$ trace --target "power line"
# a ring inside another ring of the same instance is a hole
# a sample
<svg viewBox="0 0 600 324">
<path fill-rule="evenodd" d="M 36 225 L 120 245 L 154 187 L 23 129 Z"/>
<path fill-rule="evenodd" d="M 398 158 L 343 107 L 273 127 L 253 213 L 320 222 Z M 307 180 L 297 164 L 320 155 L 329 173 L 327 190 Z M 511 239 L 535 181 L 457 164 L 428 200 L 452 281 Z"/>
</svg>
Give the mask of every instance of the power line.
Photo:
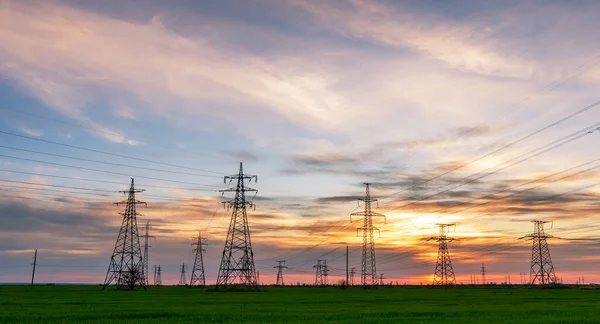
<svg viewBox="0 0 600 324">
<path fill-rule="evenodd" d="M 4 134 L 7 135 L 50 144 L 82 150 L 97 153 L 128 159 L 145 162 L 152 163 L 160 165 L 173 167 L 191 170 L 210 173 L 219 174 L 223 175 L 225 173 L 195 168 L 183 166 L 167 163 L 161 162 L 140 158 L 123 155 L 100 150 L 92 149 L 84 147 L 52 141 L 23 135 L 4 131 L 0 131 L 0 134 Z"/>
<path fill-rule="evenodd" d="M 151 177 L 129 174 L 111 171 L 97 169 L 70 165 L 59 163 L 50 162 L 39 160 L 31 159 L 0 154 L 0 157 L 2 157 L 19 160 L 38 163 L 63 167 L 83 170 L 103 173 L 122 176 L 129 177 L 148 179 L 152 180 L 191 185 L 199 185 L 196 183 L 188 182 L 166 179 Z"/>
<path fill-rule="evenodd" d="M 98 163 L 102 164 L 115 166 L 122 167 L 126 167 L 140 169 L 157 172 L 169 173 L 176 174 L 202 177 L 221 178 L 221 176 L 201 174 L 184 172 L 166 170 L 125 164 L 115 163 L 85 158 L 81 158 L 70 156 L 50 153 L 8 146 L 0 145 L 0 148 L 3 148 L 18 151 L 50 156 L 63 158 L 81 161 Z"/>
<path fill-rule="evenodd" d="M 13 180 L 4 179 L 0 179 L 0 182 L 16 183 L 21 184 L 40 186 L 46 187 L 70 189 L 86 191 L 96 193 L 97 196 L 99 192 L 104 193 L 116 193 L 116 191 L 112 191 L 100 189 L 95 189 L 69 186 L 44 184 L 32 182 L 19 181 Z M 144 197 L 149 197 L 169 199 L 178 200 L 186 200 L 186 198 L 183 198 L 168 196 L 145 194 Z M 28 188 L 18 187 L 18 188 L 30 190 L 32 189 L 37 190 L 54 191 L 61 192 L 61 191 L 39 188 Z M 84 191 L 77 194 L 86 194 Z M 78 193 L 76 192 L 64 192 L 67 193 Z M 107 195 L 100 195 L 103 197 L 107 197 Z"/>
<path fill-rule="evenodd" d="M 548 129 L 553 127 L 578 115 L 600 105 L 600 101 L 597 101 L 562 118 L 530 133 L 499 148 L 467 162 L 440 174 L 422 182 L 400 191 L 387 196 L 380 198 L 382 199 L 386 199 L 401 193 L 418 187 L 422 185 L 430 182 L 474 163 L 499 152 L 507 148 L 511 147 L 532 137 Z"/>
<path fill-rule="evenodd" d="M 440 191 L 431 195 L 418 199 L 406 204 L 399 206 L 387 211 L 388 212 L 406 207 L 414 204 L 421 201 L 426 200 L 444 193 L 450 192 L 454 189 L 461 187 L 474 182 L 488 176 L 492 175 L 508 168 L 526 161 L 532 158 L 567 144 L 584 137 L 592 133 L 588 131 L 589 127 L 583 128 L 588 132 L 580 133 L 583 131 L 578 131 L 579 135 L 571 138 L 564 142 L 555 145 L 538 152 L 533 155 L 521 159 L 504 166 L 500 168 L 471 179 L 468 177 L 462 180 L 468 180 L 455 186 L 445 190 Z M 486 171 L 495 168 L 495 167 L 486 169 Z M 534 152 L 540 150 L 537 149 L 532 151 Z M 528 155 L 531 151 L 523 155 Z M 600 126 L 600 123 L 596 124 Z M 507 161 L 511 161 L 515 158 Z M 483 173 L 480 172 L 476 174 Z"/>
<path fill-rule="evenodd" d="M 60 179 L 81 181 L 101 183 L 122 185 L 124 183 L 114 181 L 110 181 L 94 179 L 82 178 L 65 176 L 61 176 L 55 175 L 30 172 L 20 171 L 5 169 L 0 168 L 0 171 L 29 175 L 48 177 Z M 146 185 L 142 186 L 147 187 L 161 189 L 174 189 L 194 191 L 216 191 L 212 190 L 193 188 L 179 187 L 166 186 Z M 216 187 L 218 186 L 198 184 L 197 186 Z"/>
<path fill-rule="evenodd" d="M 573 174 L 567 175 L 557 179 L 510 194 L 496 199 L 487 201 L 482 203 L 470 206 L 457 211 L 446 213 L 444 214 L 449 215 L 475 208 L 486 205 L 493 202 L 497 202 L 535 189 L 570 178 L 596 169 L 600 168 L 600 164 L 595 166 L 582 170 Z M 443 212 L 455 207 L 473 202 L 478 200 L 490 198 L 497 194 L 511 191 L 522 186 L 540 181 L 580 167 L 600 160 L 600 158 L 589 161 L 574 167 L 564 170 L 536 179 L 527 182 L 520 185 L 501 190 L 485 196 L 473 199 L 469 201 L 459 203 L 453 206 L 439 209 L 429 213 L 432 214 Z"/>
</svg>

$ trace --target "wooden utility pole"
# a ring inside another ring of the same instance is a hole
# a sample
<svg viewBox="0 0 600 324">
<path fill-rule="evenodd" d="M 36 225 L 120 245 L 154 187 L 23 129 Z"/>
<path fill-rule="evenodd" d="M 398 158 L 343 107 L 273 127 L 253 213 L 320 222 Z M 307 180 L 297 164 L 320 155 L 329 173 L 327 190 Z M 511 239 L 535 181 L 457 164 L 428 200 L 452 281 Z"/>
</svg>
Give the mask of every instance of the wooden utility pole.
<svg viewBox="0 0 600 324">
<path fill-rule="evenodd" d="M 346 278 L 345 285 L 348 286 L 349 286 L 349 271 L 348 267 L 349 261 L 349 249 L 347 244 L 346 257 Z"/>
<path fill-rule="evenodd" d="M 30 288 L 32 288 L 34 283 L 35 272 L 37 259 L 37 249 L 35 249 L 33 265 L 32 271 L 32 275 Z"/>
</svg>

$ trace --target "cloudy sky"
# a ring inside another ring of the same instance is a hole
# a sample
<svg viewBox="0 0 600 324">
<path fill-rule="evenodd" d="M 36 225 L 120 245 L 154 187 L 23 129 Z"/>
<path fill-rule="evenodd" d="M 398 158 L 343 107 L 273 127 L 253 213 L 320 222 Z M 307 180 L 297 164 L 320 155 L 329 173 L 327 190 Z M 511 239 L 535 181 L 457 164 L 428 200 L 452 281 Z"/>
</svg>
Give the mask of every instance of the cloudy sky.
<svg viewBox="0 0 600 324">
<path fill-rule="evenodd" d="M 312 1 L 308 0 L 132 1 L 57 0 L 53 1 L 0 1 L 0 282 L 27 282 L 35 247 L 39 249 L 38 282 L 103 282 L 121 220 L 117 202 L 133 176 L 138 187 L 146 189 L 138 198 L 147 202 L 137 222 L 152 224 L 150 266 L 161 264 L 165 283 L 177 283 L 180 263 L 192 264 L 191 239 L 200 229 L 208 239 L 205 263 L 208 282 L 215 282 L 230 215 L 222 206 L 223 175 L 236 173 L 241 161 L 247 173 L 258 175 L 256 209 L 248 212 L 256 265 L 263 283 L 274 283 L 276 260 L 287 260 L 286 282 L 313 282 L 316 259 L 327 259 L 334 282 L 344 273 L 346 245 L 350 250 L 350 266 L 359 269 L 362 238 L 355 235 L 360 221 L 348 214 L 361 210 L 355 199 L 364 194 L 364 182 L 370 182 L 386 220 L 374 221 L 381 232 L 376 241 L 378 270 L 385 278 L 402 283 L 430 283 L 438 246 L 427 239 L 438 234 L 437 223 L 456 223 L 450 250 L 459 282 L 468 283 L 484 261 L 490 280 L 520 282 L 520 273 L 529 271 L 531 242 L 519 238 L 533 231 L 531 220 L 547 220 L 546 232 L 560 238 L 548 240 L 557 274 L 564 282 L 600 281 L 599 239 L 600 158 L 598 154 L 600 101 L 600 4 L 596 1 L 402 1 L 384 0 Z"/>
</svg>

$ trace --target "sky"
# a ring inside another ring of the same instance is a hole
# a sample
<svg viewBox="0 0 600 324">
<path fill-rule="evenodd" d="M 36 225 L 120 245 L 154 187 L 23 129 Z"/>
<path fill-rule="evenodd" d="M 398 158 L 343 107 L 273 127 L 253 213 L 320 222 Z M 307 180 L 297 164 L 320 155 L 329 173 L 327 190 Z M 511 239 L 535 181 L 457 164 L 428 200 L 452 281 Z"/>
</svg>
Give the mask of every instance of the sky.
<svg viewBox="0 0 600 324">
<path fill-rule="evenodd" d="M 566 282 L 600 282 L 599 234 L 600 162 L 597 146 L 600 136 L 600 37 L 600 4 L 596 1 L 430 1 L 354 0 L 340 1 L 272 0 L 172 1 L 0 0 L 0 282 L 28 282 L 34 249 L 38 249 L 37 281 L 59 283 L 103 283 L 122 218 L 121 194 L 133 177 L 146 207 L 140 206 L 138 224 L 151 223 L 150 266 L 162 265 L 164 283 L 177 284 L 179 265 L 193 263 L 191 241 L 200 230 L 207 239 L 205 264 L 207 283 L 215 283 L 231 213 L 220 203 L 231 198 L 222 176 L 236 173 L 242 161 L 245 173 L 257 175 L 255 209 L 248 211 L 254 257 L 261 283 L 275 283 L 277 260 L 287 260 L 283 279 L 288 283 L 313 283 L 317 259 L 329 260 L 331 283 L 344 277 L 346 245 L 350 250 L 349 265 L 360 271 L 362 238 L 356 233 L 362 222 L 349 214 L 362 210 L 356 199 L 365 195 L 364 182 L 372 183 L 371 194 L 379 199 L 377 211 L 387 217 L 375 219 L 377 270 L 388 282 L 430 284 L 437 256 L 437 223 L 457 223 L 448 234 L 456 239 L 448 244 L 458 283 L 468 283 L 485 262 L 489 281 L 520 283 L 522 273 L 529 273 L 532 242 L 521 238 L 533 231 L 532 219 L 548 221 L 545 227 L 557 277 Z"/>
</svg>

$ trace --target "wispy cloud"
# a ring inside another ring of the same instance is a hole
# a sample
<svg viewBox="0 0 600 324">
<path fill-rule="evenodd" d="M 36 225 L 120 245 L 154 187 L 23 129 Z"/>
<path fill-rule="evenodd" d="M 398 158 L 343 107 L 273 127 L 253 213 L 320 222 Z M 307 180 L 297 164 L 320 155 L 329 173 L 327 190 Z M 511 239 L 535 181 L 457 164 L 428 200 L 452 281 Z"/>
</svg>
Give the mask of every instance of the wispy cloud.
<svg viewBox="0 0 600 324">
<path fill-rule="evenodd" d="M 31 129 L 27 127 L 22 127 L 21 130 L 24 133 L 30 136 L 37 137 L 39 137 L 43 135 L 44 133 L 44 131 L 40 129 Z"/>
</svg>

